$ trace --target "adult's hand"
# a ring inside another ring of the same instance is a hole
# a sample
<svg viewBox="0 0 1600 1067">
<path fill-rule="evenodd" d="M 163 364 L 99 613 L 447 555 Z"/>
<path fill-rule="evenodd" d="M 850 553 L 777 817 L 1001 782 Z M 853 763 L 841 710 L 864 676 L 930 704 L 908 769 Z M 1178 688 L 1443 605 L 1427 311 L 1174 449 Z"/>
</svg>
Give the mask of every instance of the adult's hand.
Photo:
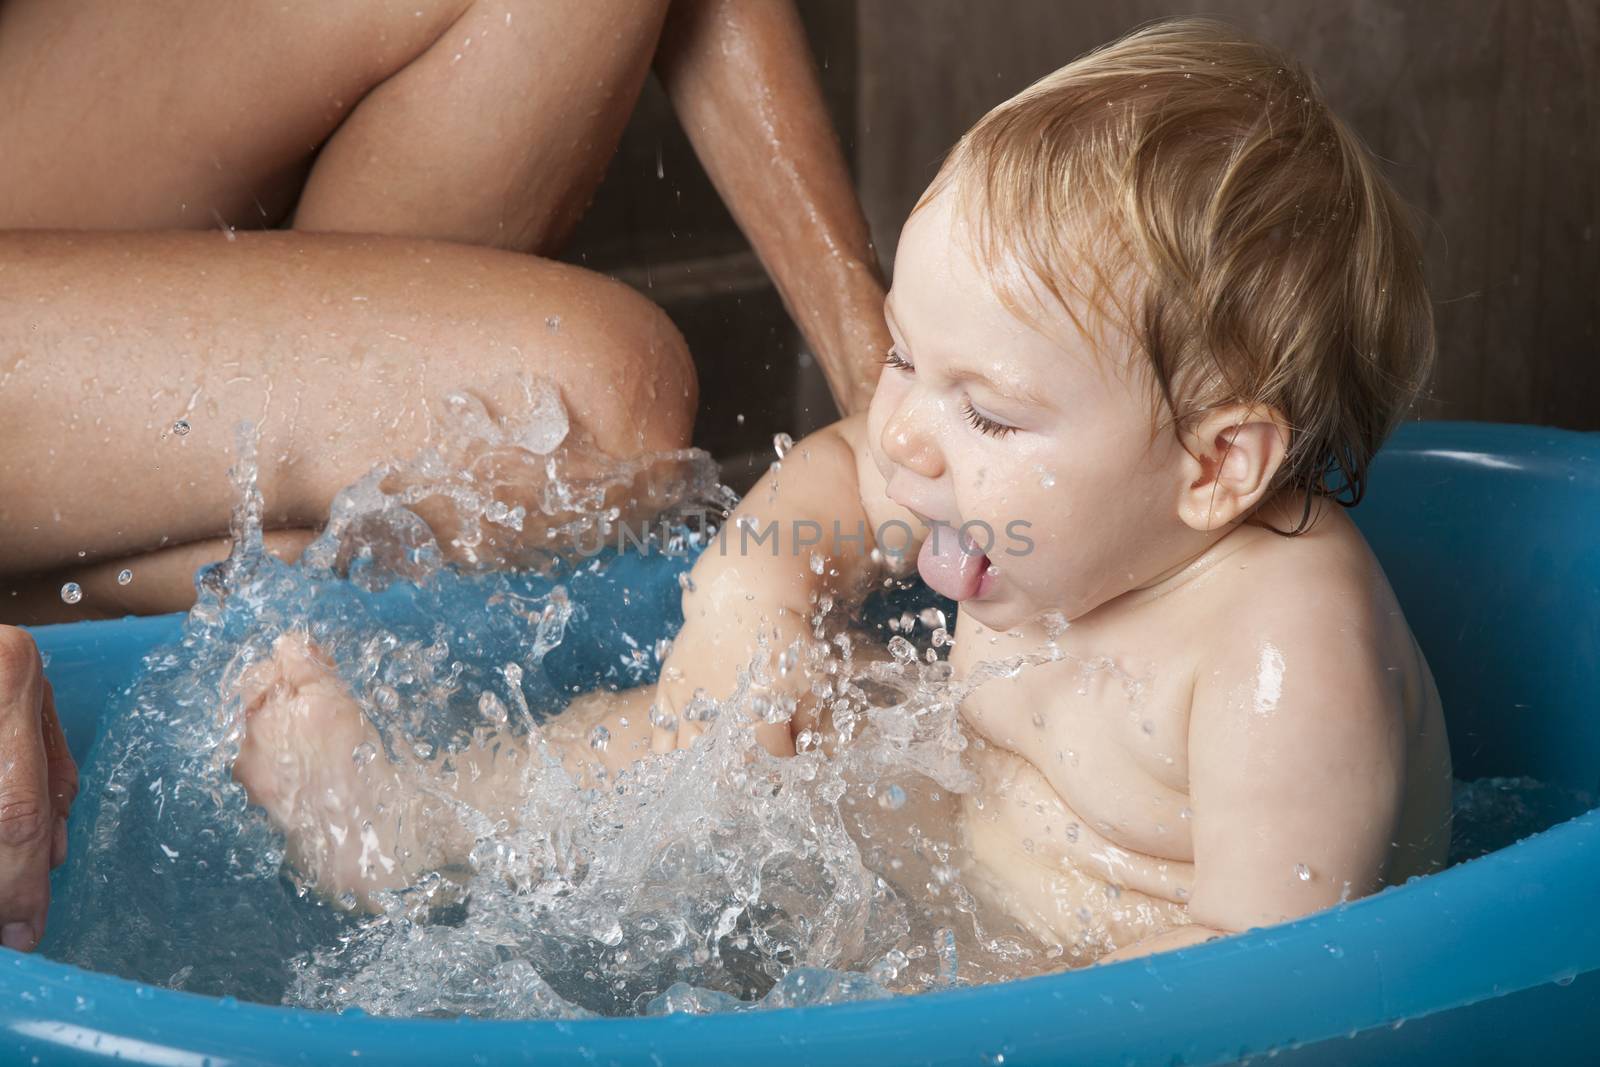
<svg viewBox="0 0 1600 1067">
<path fill-rule="evenodd" d="M 52 691 L 33 640 L 21 629 L 0 625 L 0 940 L 7 949 L 30 952 L 43 937 L 50 896 L 49 871 L 65 860 L 67 815 L 78 788 L 77 770 L 56 716 Z"/>
</svg>

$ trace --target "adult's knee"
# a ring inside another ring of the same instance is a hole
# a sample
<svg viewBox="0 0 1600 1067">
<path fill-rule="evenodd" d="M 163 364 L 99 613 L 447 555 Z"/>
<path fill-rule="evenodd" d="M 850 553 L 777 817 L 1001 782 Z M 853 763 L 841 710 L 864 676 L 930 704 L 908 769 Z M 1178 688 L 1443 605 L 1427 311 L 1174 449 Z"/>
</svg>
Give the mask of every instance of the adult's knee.
<svg viewBox="0 0 1600 1067">
<path fill-rule="evenodd" d="M 691 441 L 698 400 L 698 381 L 693 359 L 679 330 L 660 307 L 625 286 L 609 280 L 605 283 L 615 289 L 613 313 L 603 317 L 594 354 L 596 368 L 601 370 L 579 390 L 596 413 L 596 426 L 590 428 L 601 447 L 616 454 L 686 448 Z"/>
<path fill-rule="evenodd" d="M 558 387 L 571 422 L 603 452 L 620 457 L 687 447 L 691 441 L 699 391 L 695 370 L 686 342 L 664 311 L 628 286 L 592 272 L 543 263 L 535 285 L 520 285 L 496 306 L 515 317 L 495 332 L 518 341 L 481 355 L 472 374 L 479 384 L 471 385 L 498 415 L 514 416 L 527 401 L 524 385 L 528 377 L 542 377 Z"/>
</svg>

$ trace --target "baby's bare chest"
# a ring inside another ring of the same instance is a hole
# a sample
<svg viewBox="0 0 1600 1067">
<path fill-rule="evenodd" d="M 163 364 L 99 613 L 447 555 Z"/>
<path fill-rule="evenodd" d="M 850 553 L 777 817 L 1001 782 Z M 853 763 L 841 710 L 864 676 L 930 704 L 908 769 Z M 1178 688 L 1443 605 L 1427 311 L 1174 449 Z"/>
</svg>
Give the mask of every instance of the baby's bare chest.
<svg viewBox="0 0 1600 1067">
<path fill-rule="evenodd" d="M 981 830 L 1049 866 L 1069 865 L 1110 880 L 1127 882 L 1118 869 L 1172 861 L 1185 865 L 1192 859 L 1188 794 L 1188 730 L 1193 688 L 1192 656 L 1183 649 L 1155 645 L 1108 647 L 1107 643 L 1062 642 L 1058 658 L 988 680 L 970 692 L 961 712 L 973 736 L 973 757 L 982 778 Z M 958 643 L 951 658 L 959 676 L 982 674 L 983 642 Z M 1047 652 L 1046 645 L 1031 650 L 1007 649 L 1010 654 Z"/>
</svg>

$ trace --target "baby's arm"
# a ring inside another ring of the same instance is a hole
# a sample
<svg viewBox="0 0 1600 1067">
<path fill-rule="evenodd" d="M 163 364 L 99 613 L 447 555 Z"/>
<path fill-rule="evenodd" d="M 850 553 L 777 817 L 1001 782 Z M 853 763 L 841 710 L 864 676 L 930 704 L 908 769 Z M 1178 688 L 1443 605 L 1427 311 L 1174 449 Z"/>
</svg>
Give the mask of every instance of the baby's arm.
<svg viewBox="0 0 1600 1067">
<path fill-rule="evenodd" d="M 882 489 L 882 480 L 865 448 L 865 416 L 854 416 L 802 439 L 746 496 L 719 537 L 698 558 L 683 596 L 684 623 L 664 664 L 655 699 L 661 726 L 655 732 L 656 751 L 688 746 L 704 729 L 703 723 L 687 715 L 697 689 L 720 701 L 734 693 L 739 675 L 761 651 L 760 636 L 765 636 L 772 684 L 753 688 L 754 695 L 781 710 L 793 702 L 793 718 L 756 724 L 756 738 L 773 754 L 793 754 L 795 734 L 816 722 L 817 703 L 803 650 L 813 635 L 812 619 L 825 597 L 834 600 L 836 613 L 848 612 L 892 560 L 873 561 L 874 533 L 890 507 Z M 799 653 L 785 671 L 777 661 L 791 647 Z M 909 512 L 893 516 L 909 521 Z"/>
<path fill-rule="evenodd" d="M 1219 659 L 1197 680 L 1190 721 L 1190 788 L 1195 876 L 1188 907 L 1194 925 L 1135 944 L 1116 954 L 1118 958 L 1193 944 L 1217 936 L 1289 920 L 1380 889 L 1392 850 L 1404 792 L 1404 718 L 1400 688 L 1384 670 L 1365 626 L 1331 626 L 1325 615 L 1299 603 L 1274 607 L 1231 635 Z"/>
</svg>

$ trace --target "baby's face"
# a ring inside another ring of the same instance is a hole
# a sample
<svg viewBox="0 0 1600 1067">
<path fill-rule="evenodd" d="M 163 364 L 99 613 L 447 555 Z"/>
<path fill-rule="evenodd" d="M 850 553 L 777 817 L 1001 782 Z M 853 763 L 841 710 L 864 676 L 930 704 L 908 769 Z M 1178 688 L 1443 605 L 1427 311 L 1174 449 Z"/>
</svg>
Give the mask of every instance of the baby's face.
<svg viewBox="0 0 1600 1067">
<path fill-rule="evenodd" d="M 1047 610 L 1075 619 L 1127 591 L 1152 583 L 1170 568 L 1186 532 L 1176 512 L 1184 477 L 1174 434 L 1153 431 L 1151 394 L 1130 366 L 1128 341 L 1115 334 L 1093 344 L 1076 332 L 1063 310 L 1042 311 L 1038 330 L 1008 311 L 977 267 L 946 190 L 917 212 L 903 230 L 886 311 L 895 346 L 869 410 L 869 439 L 892 498 L 926 520 L 965 528 L 979 551 L 964 552 L 950 529 L 930 537 L 917 563 L 923 579 L 991 629 L 1011 629 Z"/>
</svg>

